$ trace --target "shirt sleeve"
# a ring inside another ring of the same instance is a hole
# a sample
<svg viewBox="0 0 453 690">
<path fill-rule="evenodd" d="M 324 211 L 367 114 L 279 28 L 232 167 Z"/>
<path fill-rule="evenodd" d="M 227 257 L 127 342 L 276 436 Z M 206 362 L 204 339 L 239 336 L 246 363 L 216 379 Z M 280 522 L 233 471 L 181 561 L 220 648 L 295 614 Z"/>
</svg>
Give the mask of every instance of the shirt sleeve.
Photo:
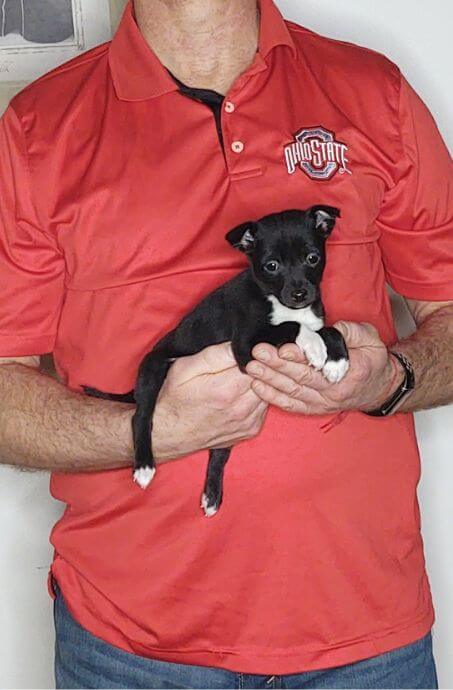
<svg viewBox="0 0 453 690">
<path fill-rule="evenodd" d="M 427 301 L 440 301 L 453 299 L 453 171 L 452 160 L 433 119 L 426 106 L 402 76 L 399 109 L 400 154 L 396 165 L 395 184 L 385 197 L 377 221 L 380 232 L 380 244 L 387 280 L 394 290 L 405 297 Z"/>
<path fill-rule="evenodd" d="M 53 350 L 64 290 L 64 261 L 55 241 L 41 228 L 33 196 L 33 184 L 24 135 L 20 122 L 11 105 L 0 120 L 0 357 L 44 354 Z"/>
</svg>

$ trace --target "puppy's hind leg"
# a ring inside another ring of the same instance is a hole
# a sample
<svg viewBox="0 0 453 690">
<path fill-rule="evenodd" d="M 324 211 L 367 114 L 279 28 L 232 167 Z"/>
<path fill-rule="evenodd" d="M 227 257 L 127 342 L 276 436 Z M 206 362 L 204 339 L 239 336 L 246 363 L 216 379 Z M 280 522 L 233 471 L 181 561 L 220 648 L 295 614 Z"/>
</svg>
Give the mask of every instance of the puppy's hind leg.
<svg viewBox="0 0 453 690">
<path fill-rule="evenodd" d="M 152 447 L 152 436 L 153 414 L 159 393 L 171 364 L 167 358 L 151 353 L 144 359 L 140 369 L 134 394 L 137 405 L 132 421 L 133 438 L 134 442 L 135 459 L 133 477 L 140 487 L 144 489 L 149 485 L 155 475 L 156 469 Z"/>
<path fill-rule="evenodd" d="M 224 449 L 211 449 L 209 452 L 209 460 L 204 490 L 201 501 L 201 506 L 208 518 L 216 514 L 221 504 L 223 496 L 223 481 L 224 469 L 231 452 L 231 447 Z"/>
<path fill-rule="evenodd" d="M 113 401 L 126 403 L 135 404 L 134 392 L 133 390 L 127 393 L 123 394 L 115 394 L 109 393 L 87 386 L 83 386 L 85 393 L 89 396 L 97 398 L 102 399 Z"/>
</svg>

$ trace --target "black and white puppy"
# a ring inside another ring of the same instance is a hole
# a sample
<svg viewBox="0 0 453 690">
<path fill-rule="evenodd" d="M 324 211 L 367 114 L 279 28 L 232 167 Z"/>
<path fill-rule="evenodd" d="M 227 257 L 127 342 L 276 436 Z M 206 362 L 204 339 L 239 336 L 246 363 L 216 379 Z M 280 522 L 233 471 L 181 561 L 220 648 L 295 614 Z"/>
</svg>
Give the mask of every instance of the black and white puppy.
<svg viewBox="0 0 453 690">
<path fill-rule="evenodd" d="M 145 489 L 154 477 L 156 469 L 152 448 L 152 419 L 157 398 L 168 371 L 175 359 L 194 354 L 211 345 L 231 341 L 234 357 L 242 371 L 252 358 L 252 348 L 261 341 L 277 346 L 293 341 L 303 350 L 309 363 L 333 383 L 341 380 L 347 372 L 349 364 L 347 348 L 339 331 L 332 327 L 325 327 L 320 287 L 326 260 L 325 244 L 340 214 L 338 208 L 318 205 L 305 211 L 290 210 L 266 216 L 255 222 L 247 222 L 230 231 L 225 237 L 231 245 L 246 254 L 250 264 L 248 268 L 210 294 L 182 319 L 178 326 L 159 341 L 141 363 L 134 392 L 123 396 L 105 393 L 86 387 L 87 394 L 114 400 L 133 401 L 137 405 L 133 420 L 133 432 L 135 455 L 134 480 Z M 222 500 L 224 468 L 232 449 L 210 449 L 206 480 L 201 504 L 207 517 L 217 513 Z"/>
</svg>

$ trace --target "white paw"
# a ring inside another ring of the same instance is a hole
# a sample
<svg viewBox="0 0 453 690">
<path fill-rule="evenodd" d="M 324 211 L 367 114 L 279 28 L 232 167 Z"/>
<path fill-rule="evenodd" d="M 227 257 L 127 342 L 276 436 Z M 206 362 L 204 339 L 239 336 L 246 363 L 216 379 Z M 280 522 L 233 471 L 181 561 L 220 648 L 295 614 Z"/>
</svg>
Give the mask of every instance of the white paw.
<svg viewBox="0 0 453 690">
<path fill-rule="evenodd" d="M 147 467 L 143 467 L 136 470 L 133 475 L 134 480 L 142 489 L 146 489 L 149 485 L 154 477 L 156 472 L 156 468 L 152 468 L 148 466 Z"/>
<path fill-rule="evenodd" d="M 339 360 L 335 361 L 331 360 L 326 362 L 323 367 L 322 370 L 323 375 L 332 383 L 336 383 L 341 381 L 346 374 L 349 368 L 349 360 L 343 358 Z"/>
<path fill-rule="evenodd" d="M 210 517 L 216 514 L 218 510 L 218 507 L 214 506 L 208 506 L 208 499 L 205 493 L 204 495 L 203 493 L 201 501 L 201 506 L 203 509 L 206 516 L 206 517 Z"/>
<path fill-rule="evenodd" d="M 327 356 L 327 352 L 325 344 L 321 337 L 319 337 L 319 341 L 311 343 L 304 349 L 307 358 L 309 362 L 316 370 L 320 370 L 326 362 Z"/>
<path fill-rule="evenodd" d="M 320 370 L 325 364 L 327 357 L 327 350 L 323 338 L 315 332 L 301 325 L 301 329 L 299 335 L 296 340 L 297 344 L 304 353 L 308 361 L 315 369 Z"/>
</svg>

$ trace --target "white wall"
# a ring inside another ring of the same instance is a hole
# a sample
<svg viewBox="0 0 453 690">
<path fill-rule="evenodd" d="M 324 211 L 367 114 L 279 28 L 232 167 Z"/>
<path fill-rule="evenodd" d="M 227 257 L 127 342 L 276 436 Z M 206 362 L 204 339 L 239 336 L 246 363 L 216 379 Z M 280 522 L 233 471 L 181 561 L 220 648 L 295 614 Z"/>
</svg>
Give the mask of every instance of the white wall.
<svg viewBox="0 0 453 690">
<path fill-rule="evenodd" d="M 48 477 L 42 474 L 30 474 L 0 466 L 0 688 L 53 688 L 52 655 L 53 636 L 51 606 L 44 586 L 51 557 L 48 535 L 52 525 L 59 515 L 62 508 L 48 496 Z M 386 54 L 398 64 L 433 112 L 448 143 L 453 149 L 453 98 L 451 84 L 451 28 L 453 21 L 453 2 L 444 0 L 352 0 L 277 0 L 286 16 L 321 33 L 368 46 Z M 434 639 L 441 688 L 453 688 L 453 589 L 451 582 L 453 559 L 451 532 L 453 513 L 453 406 L 415 415 L 424 465 L 420 494 L 427 561 L 437 613 Z M 403 333 L 412 326 L 401 304 L 397 302 L 398 322 Z M 115 18 L 123 0 L 111 0 Z M 8 92 L 0 90 L 0 98 Z"/>
</svg>

